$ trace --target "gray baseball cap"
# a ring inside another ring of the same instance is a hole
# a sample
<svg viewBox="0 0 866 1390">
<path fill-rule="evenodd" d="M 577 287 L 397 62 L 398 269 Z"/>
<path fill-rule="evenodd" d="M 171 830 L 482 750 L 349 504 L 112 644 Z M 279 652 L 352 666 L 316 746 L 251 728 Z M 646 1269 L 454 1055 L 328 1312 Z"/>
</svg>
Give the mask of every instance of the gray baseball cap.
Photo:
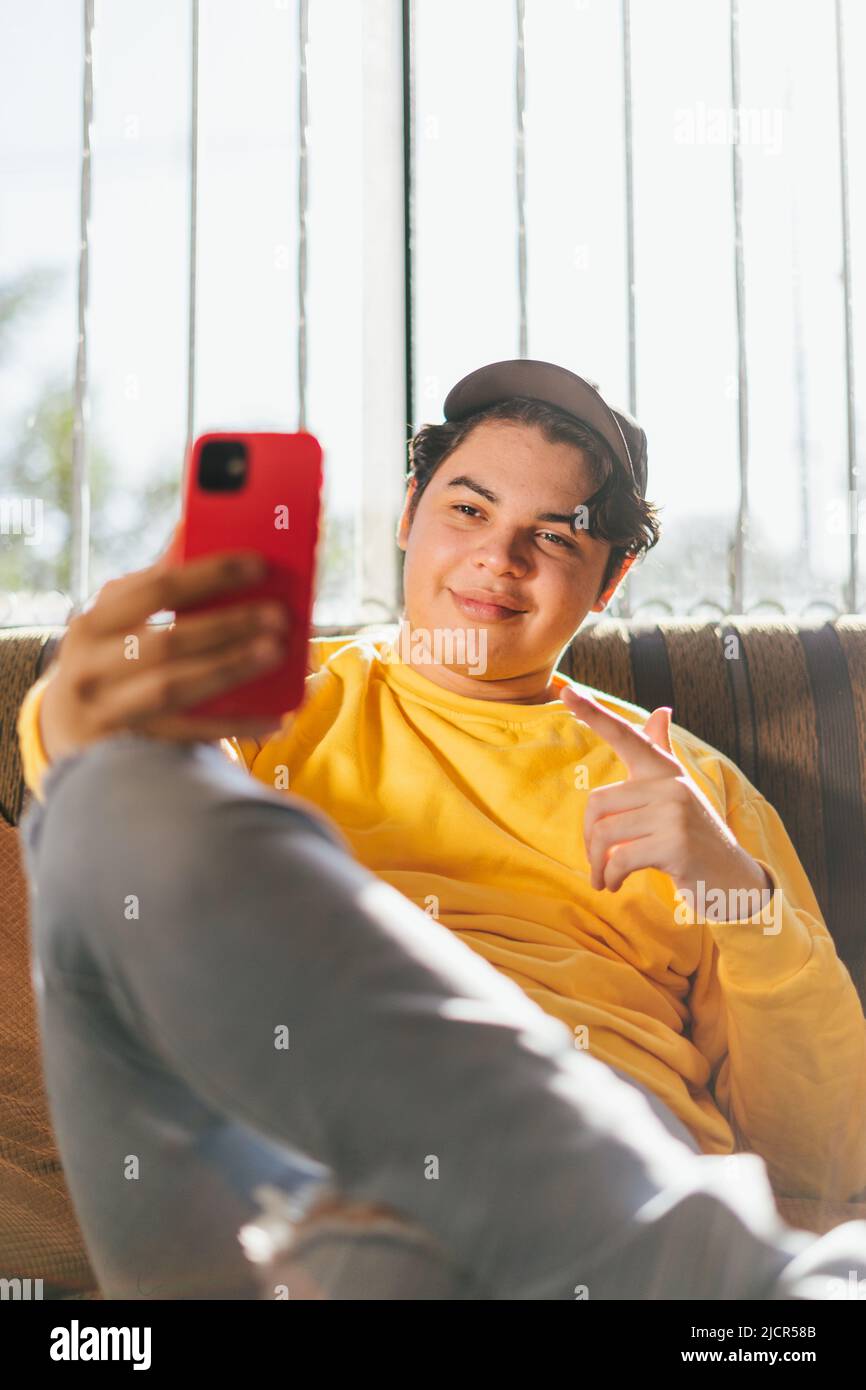
<svg viewBox="0 0 866 1390">
<path fill-rule="evenodd" d="M 634 478 L 640 495 L 646 497 L 647 475 L 647 440 L 644 431 L 627 412 L 609 405 L 600 394 L 597 384 L 553 363 L 524 358 L 500 361 L 481 367 L 464 377 L 452 387 L 445 399 L 443 413 L 447 421 L 460 420 L 484 408 L 514 396 L 524 397 L 545 402 L 571 415 L 591 429 L 607 443 L 628 474 Z"/>
</svg>

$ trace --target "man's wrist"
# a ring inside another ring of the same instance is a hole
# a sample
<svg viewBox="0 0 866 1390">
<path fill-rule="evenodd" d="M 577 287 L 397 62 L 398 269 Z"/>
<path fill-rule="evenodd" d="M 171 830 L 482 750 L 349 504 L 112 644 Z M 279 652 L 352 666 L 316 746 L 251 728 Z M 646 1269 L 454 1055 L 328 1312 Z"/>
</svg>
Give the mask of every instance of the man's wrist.
<svg viewBox="0 0 866 1390">
<path fill-rule="evenodd" d="M 746 914 L 749 918 L 773 903 L 776 886 L 772 878 L 762 865 L 739 846 L 735 846 L 730 862 L 723 870 L 709 871 L 706 877 L 699 877 L 685 885 L 676 885 L 677 897 L 688 915 L 683 921 L 707 921 L 722 922 L 743 920 L 743 905 L 752 903 L 754 908 Z"/>
</svg>

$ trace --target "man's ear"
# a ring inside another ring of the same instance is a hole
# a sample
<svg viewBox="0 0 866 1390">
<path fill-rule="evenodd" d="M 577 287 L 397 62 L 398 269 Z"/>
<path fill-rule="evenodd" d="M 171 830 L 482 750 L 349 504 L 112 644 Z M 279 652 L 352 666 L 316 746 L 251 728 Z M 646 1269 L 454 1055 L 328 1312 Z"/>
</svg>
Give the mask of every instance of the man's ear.
<svg viewBox="0 0 866 1390">
<path fill-rule="evenodd" d="M 616 573 L 611 579 L 603 592 L 592 606 L 590 611 L 597 612 L 602 612 L 609 602 L 618 586 L 636 559 L 636 555 L 630 555 L 625 557 Z"/>
<path fill-rule="evenodd" d="M 396 541 L 399 548 L 405 549 L 407 544 L 410 523 L 409 518 L 409 506 L 417 484 L 416 478 L 412 477 L 409 482 L 403 509 L 398 524 L 396 535 Z"/>
</svg>

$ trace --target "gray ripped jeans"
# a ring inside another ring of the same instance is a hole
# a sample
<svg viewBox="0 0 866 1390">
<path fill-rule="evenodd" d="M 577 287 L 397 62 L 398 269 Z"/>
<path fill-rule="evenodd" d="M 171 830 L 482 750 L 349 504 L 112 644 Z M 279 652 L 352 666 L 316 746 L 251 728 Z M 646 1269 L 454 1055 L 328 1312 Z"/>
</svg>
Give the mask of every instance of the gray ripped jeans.
<svg viewBox="0 0 866 1390">
<path fill-rule="evenodd" d="M 642 1088 L 575 1047 L 568 1030 L 450 932 L 352 859 L 320 813 L 255 781 L 209 744 L 177 745 L 125 732 L 58 761 L 46 777 L 43 804 L 31 799 L 21 825 L 30 892 L 34 972 L 47 1088 L 61 1159 L 92 1262 L 105 1298 L 272 1298 L 238 1240 L 268 1192 L 335 1191 L 343 1201 L 388 1207 L 397 1222 L 325 1223 L 299 1254 L 298 1284 L 325 1298 L 648 1299 L 822 1297 L 821 1284 L 866 1275 L 866 1223 L 849 1223 L 820 1239 L 787 1228 L 777 1216 L 763 1163 L 757 1156 L 703 1157 L 668 1109 Z"/>
</svg>

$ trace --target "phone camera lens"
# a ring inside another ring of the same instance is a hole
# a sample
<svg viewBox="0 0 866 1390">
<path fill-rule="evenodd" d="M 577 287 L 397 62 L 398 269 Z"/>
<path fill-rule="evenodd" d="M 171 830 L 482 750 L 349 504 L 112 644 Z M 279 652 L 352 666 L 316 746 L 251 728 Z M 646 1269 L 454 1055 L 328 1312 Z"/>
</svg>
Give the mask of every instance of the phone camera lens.
<svg viewBox="0 0 866 1390">
<path fill-rule="evenodd" d="M 247 477 L 248 465 L 247 451 L 244 444 L 237 440 L 212 440 L 204 443 L 200 451 L 198 479 L 201 489 L 209 491 L 235 491 L 242 487 Z"/>
</svg>

